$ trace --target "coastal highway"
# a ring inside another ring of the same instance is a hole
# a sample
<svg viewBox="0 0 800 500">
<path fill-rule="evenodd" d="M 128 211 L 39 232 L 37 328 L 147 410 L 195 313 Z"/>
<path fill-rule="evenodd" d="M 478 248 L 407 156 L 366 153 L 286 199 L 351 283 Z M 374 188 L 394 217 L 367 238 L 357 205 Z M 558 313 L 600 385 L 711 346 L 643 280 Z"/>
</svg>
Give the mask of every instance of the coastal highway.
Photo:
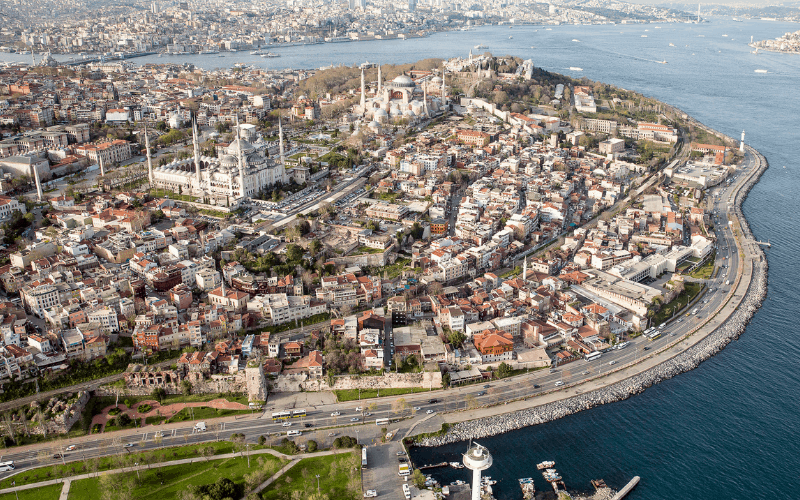
<svg viewBox="0 0 800 500">
<path fill-rule="evenodd" d="M 289 409 L 267 405 L 263 412 L 235 420 L 207 421 L 209 430 L 201 432 L 194 431 L 194 422 L 156 426 L 99 435 L 39 444 L 8 450 L 0 456 L 0 461 L 14 460 L 18 472 L 24 469 L 66 461 L 72 461 L 133 451 L 150 450 L 162 447 L 207 442 L 225 438 L 234 433 L 245 433 L 247 443 L 255 443 L 260 435 L 286 435 L 287 430 L 302 430 L 305 438 L 328 440 L 329 427 L 340 435 L 359 433 L 362 440 L 377 436 L 376 418 L 404 419 L 389 426 L 402 432 L 432 414 L 512 401 L 555 390 L 561 383 L 567 385 L 606 373 L 646 355 L 649 350 L 654 352 L 681 336 L 688 334 L 708 312 L 716 310 L 726 300 L 731 287 L 724 283 L 728 280 L 734 281 L 740 261 L 731 226 L 727 222 L 728 213 L 732 210 L 735 193 L 746 179 L 742 173 L 737 173 L 730 186 L 720 184 L 713 206 L 721 220 L 715 226 L 718 242 L 717 265 L 727 265 L 713 278 L 705 282 L 710 290 L 692 308 L 699 308 L 697 316 L 684 312 L 663 326 L 663 336 L 652 341 L 642 336 L 631 340 L 627 348 L 604 353 L 599 359 L 592 361 L 579 360 L 562 367 L 534 372 L 485 384 L 473 384 L 449 390 L 403 395 L 408 408 L 395 412 L 393 405 L 401 396 L 333 404 L 306 408 L 307 417 L 295 420 L 290 428 L 271 420 L 271 412 Z M 355 411 L 355 407 L 376 404 L 369 417 Z M 747 155 L 742 171 L 749 173 L 755 165 L 755 159 Z M 66 452 L 63 459 L 52 457 L 59 450 L 64 450 L 74 443 L 77 450 Z M 153 437 L 157 431 L 164 432 L 160 443 Z M 7 477 L 14 472 L 5 472 L 0 477 Z"/>
</svg>

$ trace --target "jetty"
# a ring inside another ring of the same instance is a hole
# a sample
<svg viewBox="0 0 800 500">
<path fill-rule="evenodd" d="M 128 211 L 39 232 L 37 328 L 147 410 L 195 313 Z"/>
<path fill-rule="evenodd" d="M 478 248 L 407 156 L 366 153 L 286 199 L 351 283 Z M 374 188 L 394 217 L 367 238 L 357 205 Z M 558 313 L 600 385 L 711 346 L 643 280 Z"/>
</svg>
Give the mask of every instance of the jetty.
<svg viewBox="0 0 800 500">
<path fill-rule="evenodd" d="M 424 465 L 417 467 L 420 470 L 425 470 L 443 467 L 446 467 L 450 464 L 447 462 L 440 462 L 442 463 Z"/>
<path fill-rule="evenodd" d="M 638 484 L 640 480 L 640 476 L 634 476 L 629 483 L 624 486 L 611 500 L 621 500 Z"/>
</svg>

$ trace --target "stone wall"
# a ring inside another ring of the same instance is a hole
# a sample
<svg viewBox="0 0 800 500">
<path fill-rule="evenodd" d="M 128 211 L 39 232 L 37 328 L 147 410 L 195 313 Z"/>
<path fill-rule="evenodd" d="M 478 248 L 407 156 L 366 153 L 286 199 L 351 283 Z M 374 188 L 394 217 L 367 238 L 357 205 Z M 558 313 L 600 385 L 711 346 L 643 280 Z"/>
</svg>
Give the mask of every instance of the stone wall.
<svg viewBox="0 0 800 500">
<path fill-rule="evenodd" d="M 324 391 L 337 390 L 360 389 L 415 388 L 413 387 L 441 389 L 441 372 L 436 372 L 412 373 L 387 373 L 381 376 L 353 376 L 349 375 L 335 377 L 335 385 L 331 388 L 326 379 L 315 379 L 309 378 L 305 375 L 282 375 L 273 381 L 272 388 L 274 392 Z"/>
</svg>

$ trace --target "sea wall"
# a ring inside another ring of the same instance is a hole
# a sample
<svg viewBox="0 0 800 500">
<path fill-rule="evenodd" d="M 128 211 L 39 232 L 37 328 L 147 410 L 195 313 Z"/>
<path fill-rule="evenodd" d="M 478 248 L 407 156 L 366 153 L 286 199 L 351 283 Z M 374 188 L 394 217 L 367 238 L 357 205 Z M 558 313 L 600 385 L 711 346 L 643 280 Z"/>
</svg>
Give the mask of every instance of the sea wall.
<svg viewBox="0 0 800 500">
<path fill-rule="evenodd" d="M 418 446 L 436 446 L 495 435 L 555 420 L 593 407 L 626 399 L 655 384 L 695 368 L 703 361 L 715 355 L 744 332 L 746 326 L 766 297 L 768 263 L 759 245 L 752 244 L 747 247 L 751 254 L 752 274 L 750 282 L 741 304 L 718 328 L 696 344 L 659 365 L 615 384 L 570 398 L 524 410 L 495 416 L 489 418 L 453 424 L 445 435 L 421 440 Z M 743 236 L 748 239 L 753 238 L 750 228 L 741 211 L 741 207 L 747 195 L 768 166 L 766 159 L 752 148 L 747 148 L 759 161 L 757 168 L 751 173 L 747 183 L 740 188 L 736 195 L 734 209 L 741 225 Z M 743 258 L 742 265 L 748 265 Z"/>
</svg>

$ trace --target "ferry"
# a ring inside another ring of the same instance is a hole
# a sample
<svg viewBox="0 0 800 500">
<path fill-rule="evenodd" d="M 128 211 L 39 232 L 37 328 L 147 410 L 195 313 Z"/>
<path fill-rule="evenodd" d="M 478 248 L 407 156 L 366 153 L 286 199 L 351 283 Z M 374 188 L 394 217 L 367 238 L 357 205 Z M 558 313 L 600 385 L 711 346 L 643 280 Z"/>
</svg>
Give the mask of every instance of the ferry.
<svg viewBox="0 0 800 500">
<path fill-rule="evenodd" d="M 543 462 L 542 462 L 537 465 L 537 469 L 540 470 L 548 469 L 554 467 L 555 463 L 554 461 L 545 461 Z"/>
<path fill-rule="evenodd" d="M 270 52 L 266 53 L 261 54 L 261 57 L 264 58 L 274 58 L 281 57 L 279 56 L 281 55 Z"/>
</svg>

